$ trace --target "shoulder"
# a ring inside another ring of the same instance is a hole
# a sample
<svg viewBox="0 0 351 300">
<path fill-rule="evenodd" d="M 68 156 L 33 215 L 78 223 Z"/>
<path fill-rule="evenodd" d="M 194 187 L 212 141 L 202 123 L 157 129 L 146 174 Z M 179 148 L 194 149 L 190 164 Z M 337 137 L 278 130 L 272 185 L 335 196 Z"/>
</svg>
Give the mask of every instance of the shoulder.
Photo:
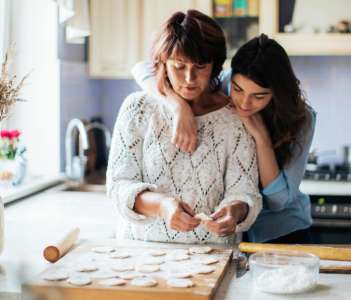
<svg viewBox="0 0 351 300">
<path fill-rule="evenodd" d="M 310 106 L 308 106 L 307 109 L 309 116 L 308 125 L 306 129 L 305 130 L 304 139 L 301 140 L 305 142 L 304 143 L 310 144 L 313 137 L 316 125 L 317 114 L 315 110 Z"/>
<path fill-rule="evenodd" d="M 126 118 L 130 120 L 138 118 L 145 119 L 149 118 L 154 112 L 157 105 L 156 101 L 148 94 L 144 92 L 136 92 L 127 96 L 123 102 L 120 108 L 118 115 L 119 118 Z"/>
<path fill-rule="evenodd" d="M 242 137 L 247 136 L 249 135 L 244 126 L 242 122 L 237 114 L 233 113 L 231 104 L 229 104 L 219 110 L 215 117 L 214 121 L 215 121 L 213 125 L 215 129 L 221 136 L 225 133 L 225 134 L 228 138 L 230 137 L 235 139 L 240 136 Z"/>
<path fill-rule="evenodd" d="M 135 92 L 127 96 L 123 102 L 120 109 L 120 113 L 141 113 L 145 111 L 146 110 L 152 110 L 152 108 L 151 107 L 155 105 L 153 100 L 151 96 L 149 96 L 146 92 L 140 91 L 142 92 Z"/>
<path fill-rule="evenodd" d="M 240 130 L 244 129 L 244 126 L 242 122 L 237 114 L 233 113 L 232 106 L 232 104 L 229 104 L 222 108 L 221 113 L 221 117 L 219 121 L 219 123 L 231 130 Z"/>
<path fill-rule="evenodd" d="M 228 82 L 231 78 L 231 69 L 226 69 L 224 70 L 220 73 L 219 77 L 222 82 Z"/>
<path fill-rule="evenodd" d="M 148 122 L 155 111 L 156 101 L 150 96 L 144 92 L 136 92 L 127 96 L 123 102 L 119 110 L 116 125 L 128 128 L 132 127 L 143 128 L 147 126 Z"/>
</svg>

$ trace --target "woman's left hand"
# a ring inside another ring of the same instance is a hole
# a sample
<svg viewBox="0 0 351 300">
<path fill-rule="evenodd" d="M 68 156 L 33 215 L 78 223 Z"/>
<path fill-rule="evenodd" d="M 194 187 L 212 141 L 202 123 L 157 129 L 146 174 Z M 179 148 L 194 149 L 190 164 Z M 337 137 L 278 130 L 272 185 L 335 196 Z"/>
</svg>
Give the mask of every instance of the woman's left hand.
<svg viewBox="0 0 351 300">
<path fill-rule="evenodd" d="M 252 135 L 255 140 L 256 141 L 263 140 L 267 140 L 267 138 L 270 142 L 270 136 L 268 130 L 260 113 L 256 113 L 251 116 L 245 117 L 243 117 L 239 116 L 244 125 L 248 132 Z"/>
<path fill-rule="evenodd" d="M 219 209 L 214 213 L 211 216 L 213 220 L 206 223 L 206 225 L 209 231 L 219 236 L 225 236 L 234 234 L 236 229 L 237 223 L 241 220 L 245 218 L 248 212 L 248 206 L 245 202 L 237 201 L 232 204 L 225 206 Z"/>
</svg>

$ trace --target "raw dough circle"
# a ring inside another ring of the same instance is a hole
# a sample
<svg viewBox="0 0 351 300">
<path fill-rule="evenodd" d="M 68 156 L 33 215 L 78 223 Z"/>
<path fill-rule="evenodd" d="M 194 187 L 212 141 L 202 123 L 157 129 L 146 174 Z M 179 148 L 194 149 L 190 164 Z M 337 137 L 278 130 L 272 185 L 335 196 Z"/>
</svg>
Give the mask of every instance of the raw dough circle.
<svg viewBox="0 0 351 300">
<path fill-rule="evenodd" d="M 126 281 L 122 279 L 118 278 L 109 278 L 111 279 L 107 279 L 98 281 L 98 283 L 99 285 L 110 286 L 125 285 L 126 283 Z"/>
<path fill-rule="evenodd" d="M 141 278 L 136 278 L 131 281 L 131 285 L 137 286 L 148 287 L 154 286 L 157 285 L 157 281 L 152 278 L 148 277 L 139 277 Z"/>
<path fill-rule="evenodd" d="M 208 274 L 213 272 L 217 269 L 215 267 L 204 265 L 205 266 L 200 266 L 196 271 L 197 274 Z"/>
<path fill-rule="evenodd" d="M 189 279 L 183 279 L 174 278 L 167 280 L 167 285 L 171 287 L 184 288 L 192 287 L 193 286 L 193 282 Z"/>
<path fill-rule="evenodd" d="M 205 258 L 201 258 L 199 261 L 200 263 L 204 265 L 208 265 L 215 264 L 219 262 L 219 259 L 214 257 L 203 257 Z"/>
<path fill-rule="evenodd" d="M 92 272 L 98 270 L 98 267 L 92 264 L 86 263 L 88 264 L 81 264 L 74 267 L 74 270 L 78 272 Z"/>
<path fill-rule="evenodd" d="M 182 261 L 190 259 L 190 256 L 188 254 L 180 253 L 176 253 L 174 254 L 170 254 L 167 258 L 167 260 L 172 261 Z"/>
<path fill-rule="evenodd" d="M 43 275 L 42 278 L 49 281 L 58 281 L 67 279 L 69 276 L 68 272 L 64 270 L 56 270 L 49 272 Z"/>
<path fill-rule="evenodd" d="M 191 254 L 205 254 L 210 253 L 213 249 L 210 247 L 192 247 L 188 249 Z"/>
<path fill-rule="evenodd" d="M 108 256 L 111 258 L 116 259 L 120 259 L 129 258 L 131 255 L 127 252 L 113 252 Z"/>
<path fill-rule="evenodd" d="M 112 247 L 108 246 L 98 246 L 93 248 L 92 247 L 92 251 L 98 253 L 110 253 L 116 251 L 116 249 Z"/>
<path fill-rule="evenodd" d="M 159 265 L 164 263 L 165 262 L 163 258 L 157 257 L 149 257 L 144 259 L 143 259 L 142 263 L 146 265 Z"/>
<path fill-rule="evenodd" d="M 181 249 L 176 249 L 168 253 L 171 255 L 173 255 L 184 254 L 182 255 L 187 254 L 185 255 L 189 254 L 189 250 L 188 249 L 184 249 L 180 248 Z"/>
<path fill-rule="evenodd" d="M 123 279 L 129 280 L 140 277 L 143 277 L 143 275 L 139 273 L 135 272 L 124 272 L 120 274 L 118 274 L 118 278 L 119 277 Z"/>
<path fill-rule="evenodd" d="M 102 279 L 117 278 L 118 276 L 118 274 L 112 271 L 101 271 L 103 272 L 99 272 L 95 274 L 93 274 L 90 276 L 94 279 Z"/>
<path fill-rule="evenodd" d="M 73 276 L 68 279 L 67 282 L 73 285 L 79 286 L 83 286 L 91 284 L 92 281 L 91 280 L 89 277 L 81 275 L 76 275 L 78 276 Z"/>
<path fill-rule="evenodd" d="M 151 256 L 162 256 L 166 255 L 166 252 L 162 250 L 154 249 L 152 250 L 150 250 L 149 253 Z"/>
<path fill-rule="evenodd" d="M 172 277 L 177 278 L 189 278 L 193 276 L 192 272 L 188 271 L 172 270 L 169 272 Z"/>
<path fill-rule="evenodd" d="M 160 269 L 159 265 L 140 265 L 136 267 L 136 269 L 138 272 L 145 273 L 151 273 L 155 272 L 160 271 Z"/>
<path fill-rule="evenodd" d="M 114 271 L 121 272 L 130 271 L 134 270 L 134 266 L 129 263 L 118 263 L 120 264 L 115 264 L 111 265 L 111 269 Z"/>
</svg>

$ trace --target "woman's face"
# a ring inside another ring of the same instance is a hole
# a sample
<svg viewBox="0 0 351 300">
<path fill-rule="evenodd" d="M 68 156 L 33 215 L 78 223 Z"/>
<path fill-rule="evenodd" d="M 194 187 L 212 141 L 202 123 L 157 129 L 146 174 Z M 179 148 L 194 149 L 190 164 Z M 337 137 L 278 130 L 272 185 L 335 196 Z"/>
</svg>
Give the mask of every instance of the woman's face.
<svg viewBox="0 0 351 300">
<path fill-rule="evenodd" d="M 174 91 L 186 100 L 195 102 L 199 100 L 200 96 L 208 90 L 213 66 L 212 67 L 212 63 L 208 64 L 198 64 L 194 63 L 187 58 L 183 56 L 171 56 L 166 62 L 166 69 L 168 77 Z"/>
<path fill-rule="evenodd" d="M 230 96 L 234 105 L 239 116 L 244 117 L 248 117 L 262 110 L 269 104 L 272 99 L 272 89 L 264 88 L 258 85 L 247 77 L 243 75 L 239 74 L 235 74 L 232 78 L 232 82 L 231 87 Z"/>
</svg>

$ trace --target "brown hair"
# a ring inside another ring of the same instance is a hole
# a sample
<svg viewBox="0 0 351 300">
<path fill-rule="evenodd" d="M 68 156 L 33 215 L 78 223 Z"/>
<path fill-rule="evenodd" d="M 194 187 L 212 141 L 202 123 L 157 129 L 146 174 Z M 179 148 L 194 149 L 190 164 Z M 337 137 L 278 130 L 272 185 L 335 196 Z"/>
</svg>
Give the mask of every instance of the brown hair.
<svg viewBox="0 0 351 300">
<path fill-rule="evenodd" d="M 292 161 L 296 147 L 300 150 L 297 154 L 300 154 L 310 128 L 312 119 L 312 110 L 307 104 L 300 88 L 300 82 L 296 77 L 293 70 L 288 56 L 283 47 L 274 40 L 263 34 L 261 36 L 254 38 L 241 46 L 231 61 L 232 77 L 236 74 L 242 74 L 261 86 L 272 90 L 273 96 L 271 101 L 261 112 L 262 116 L 271 136 L 272 142 L 279 166 L 282 167 L 288 164 Z"/>
<path fill-rule="evenodd" d="M 174 54 L 181 54 L 185 56 L 195 63 L 202 64 L 213 63 L 213 67 L 210 82 L 210 87 L 211 91 L 217 91 L 220 87 L 220 83 L 218 76 L 222 69 L 226 56 L 225 38 L 221 27 L 210 17 L 196 10 L 189 10 L 185 13 L 181 12 L 176 12 L 165 22 L 161 30 L 154 41 L 152 49 L 152 59 L 156 74 L 157 85 L 160 92 L 164 95 L 166 86 L 170 88 L 170 83 L 167 77 L 165 67 L 166 60 Z"/>
</svg>

